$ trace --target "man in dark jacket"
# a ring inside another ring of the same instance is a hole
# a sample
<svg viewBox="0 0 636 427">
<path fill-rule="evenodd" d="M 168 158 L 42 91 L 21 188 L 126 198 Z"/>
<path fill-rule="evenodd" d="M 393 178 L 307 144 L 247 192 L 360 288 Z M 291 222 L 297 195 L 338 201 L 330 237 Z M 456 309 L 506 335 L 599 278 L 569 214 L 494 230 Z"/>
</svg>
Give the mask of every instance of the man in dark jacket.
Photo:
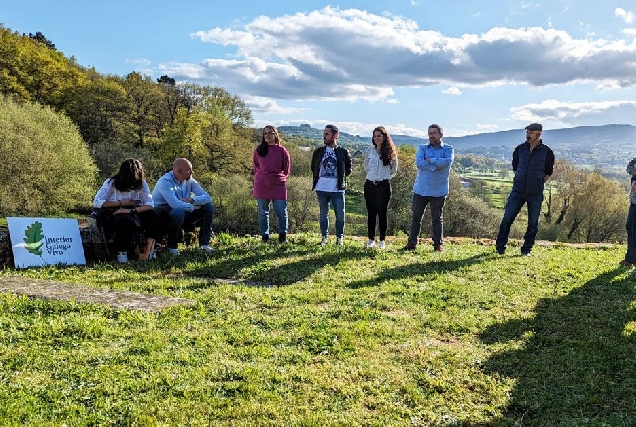
<svg viewBox="0 0 636 427">
<path fill-rule="evenodd" d="M 522 255 L 529 256 L 536 237 L 543 198 L 544 185 L 551 177 L 555 160 L 553 151 L 541 141 L 542 125 L 534 122 L 526 127 L 526 141 L 516 147 L 513 153 L 512 166 L 515 173 L 512 190 L 507 201 L 504 214 L 496 241 L 496 250 L 500 255 L 505 253 L 511 226 L 523 205 L 527 203 L 528 217 L 528 224 L 521 250 Z"/>
<path fill-rule="evenodd" d="M 315 149 L 312 156 L 311 167 L 313 178 L 313 188 L 316 192 L 320 208 L 319 222 L 322 236 L 321 245 L 326 245 L 329 227 L 329 202 L 332 206 L 336 217 L 335 229 L 336 229 L 337 244 L 342 246 L 345 222 L 345 192 L 347 185 L 346 178 L 352 172 L 352 161 L 349 151 L 337 145 L 338 129 L 335 125 L 327 125 L 323 133 L 324 146 Z"/>
</svg>

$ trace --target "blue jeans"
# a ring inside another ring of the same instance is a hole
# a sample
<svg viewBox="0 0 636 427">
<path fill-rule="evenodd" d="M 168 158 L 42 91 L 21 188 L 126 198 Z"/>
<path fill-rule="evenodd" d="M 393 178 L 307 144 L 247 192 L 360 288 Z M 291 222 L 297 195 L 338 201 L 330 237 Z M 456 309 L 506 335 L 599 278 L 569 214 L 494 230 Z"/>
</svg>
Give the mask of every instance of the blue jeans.
<svg viewBox="0 0 636 427">
<path fill-rule="evenodd" d="M 636 205 L 630 203 L 626 224 L 627 236 L 627 250 L 625 256 L 625 261 L 632 263 L 636 263 Z"/>
<path fill-rule="evenodd" d="M 499 230 L 496 241 L 496 247 L 498 251 L 505 251 L 511 226 L 524 204 L 527 204 L 528 216 L 528 224 L 526 232 L 524 236 L 524 242 L 521 248 L 521 253 L 529 253 L 533 247 L 538 229 L 538 225 L 543 197 L 543 192 L 530 196 L 515 191 L 511 191 L 506 203 L 504 214 Z"/>
<path fill-rule="evenodd" d="M 335 228 L 337 237 L 343 237 L 345 224 L 345 192 L 332 192 L 316 191 L 320 209 L 319 223 L 320 225 L 321 235 L 324 237 L 328 236 L 329 224 L 329 207 L 330 201 L 334 211 L 336 219 Z"/>
<path fill-rule="evenodd" d="M 269 219 L 270 201 L 271 201 L 278 220 L 278 234 L 287 234 L 288 228 L 288 219 L 287 200 L 257 199 L 258 211 L 258 217 L 260 232 L 261 236 L 269 236 L 270 233 L 269 228 Z"/>
<path fill-rule="evenodd" d="M 159 214 L 168 234 L 167 243 L 168 248 L 177 248 L 179 238 L 182 234 L 182 230 L 191 231 L 197 226 L 199 226 L 199 233 L 198 238 L 200 246 L 205 245 L 209 245 L 212 231 L 212 222 L 214 209 L 212 203 L 208 203 L 199 207 L 191 212 L 187 212 L 183 209 L 177 208 L 172 208 L 167 205 L 160 205 L 155 208 Z"/>
<path fill-rule="evenodd" d="M 412 201 L 412 218 L 410 230 L 408 238 L 407 245 L 414 247 L 417 245 L 418 239 L 421 229 L 421 221 L 426 208 L 430 203 L 432 224 L 432 239 L 435 245 L 441 245 L 443 242 L 443 208 L 445 204 L 446 196 L 437 197 L 427 196 L 422 196 L 413 192 Z"/>
</svg>

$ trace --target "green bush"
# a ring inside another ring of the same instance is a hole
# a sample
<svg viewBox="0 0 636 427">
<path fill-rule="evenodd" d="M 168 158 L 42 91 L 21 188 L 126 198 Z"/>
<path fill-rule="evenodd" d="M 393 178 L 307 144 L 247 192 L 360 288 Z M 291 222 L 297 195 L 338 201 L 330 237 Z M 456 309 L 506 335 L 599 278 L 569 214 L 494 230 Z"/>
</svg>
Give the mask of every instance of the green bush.
<svg viewBox="0 0 636 427">
<path fill-rule="evenodd" d="M 3 216 L 14 215 L 46 216 L 59 214 L 90 206 L 95 192 L 96 184 L 96 168 L 87 148 L 75 126 L 67 117 L 37 104 L 17 103 L 6 97 L 0 97 L 0 156 L 4 163 L 0 173 L 0 208 Z"/>
</svg>

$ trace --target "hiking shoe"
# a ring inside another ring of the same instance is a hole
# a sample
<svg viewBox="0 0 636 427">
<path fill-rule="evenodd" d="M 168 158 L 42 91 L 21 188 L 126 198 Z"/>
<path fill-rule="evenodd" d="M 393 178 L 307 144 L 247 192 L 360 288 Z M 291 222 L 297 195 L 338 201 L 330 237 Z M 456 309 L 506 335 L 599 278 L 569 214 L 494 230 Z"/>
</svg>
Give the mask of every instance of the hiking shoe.
<svg viewBox="0 0 636 427">
<path fill-rule="evenodd" d="M 168 248 L 168 252 L 173 255 L 177 256 L 181 254 L 177 248 Z"/>
<path fill-rule="evenodd" d="M 529 257 L 532 255 L 530 254 L 532 253 L 523 251 L 522 250 L 521 255 L 525 257 Z"/>
<path fill-rule="evenodd" d="M 444 252 L 444 249 L 442 244 L 435 244 L 434 247 L 434 251 L 440 252 Z"/>
<path fill-rule="evenodd" d="M 619 266 L 630 268 L 634 266 L 634 264 L 629 262 L 625 260 L 623 260 L 619 262 Z"/>
<path fill-rule="evenodd" d="M 414 251 L 416 249 L 416 245 L 407 244 L 401 249 L 404 251 Z"/>
<path fill-rule="evenodd" d="M 336 244 L 340 246 L 344 244 L 342 235 L 341 237 L 337 237 Z"/>
<path fill-rule="evenodd" d="M 278 237 L 278 240 L 280 244 L 288 243 L 287 242 L 287 237 L 286 233 L 280 233 Z"/>
<path fill-rule="evenodd" d="M 116 259 L 117 259 L 117 262 L 122 263 L 128 263 L 128 259 L 127 252 L 123 251 L 122 252 L 118 252 Z"/>
<path fill-rule="evenodd" d="M 262 235 L 262 243 L 268 243 L 270 236 L 268 235 Z"/>
<path fill-rule="evenodd" d="M 385 249 L 385 241 L 383 240 L 381 240 L 378 245 L 378 248 L 381 249 Z"/>
<path fill-rule="evenodd" d="M 320 241 L 319 245 L 323 246 L 327 244 L 327 236 L 323 236 L 321 242 Z"/>
<path fill-rule="evenodd" d="M 367 249 L 368 248 L 372 248 L 376 246 L 375 241 L 370 239 L 366 244 Z"/>
<path fill-rule="evenodd" d="M 503 248 L 496 248 L 496 250 L 499 255 L 503 255 L 505 254 L 505 250 L 507 249 Z"/>
<path fill-rule="evenodd" d="M 199 245 L 199 250 L 201 250 L 207 253 L 211 253 L 215 251 L 214 250 L 210 245 L 201 245 L 200 247 Z"/>
</svg>

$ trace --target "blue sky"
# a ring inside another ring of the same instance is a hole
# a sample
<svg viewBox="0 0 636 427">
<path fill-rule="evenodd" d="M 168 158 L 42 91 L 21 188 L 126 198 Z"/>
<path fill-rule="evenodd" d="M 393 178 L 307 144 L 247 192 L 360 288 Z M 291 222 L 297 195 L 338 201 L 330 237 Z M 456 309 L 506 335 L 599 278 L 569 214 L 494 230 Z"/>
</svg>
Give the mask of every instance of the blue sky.
<svg viewBox="0 0 636 427">
<path fill-rule="evenodd" d="M 75 57 L 82 66 L 94 66 L 99 73 L 124 75 L 134 70 L 156 78 L 166 74 L 178 80 L 223 87 L 244 99 L 252 109 L 256 126 L 309 124 L 318 128 L 332 122 L 348 133 L 370 135 L 374 126 L 385 125 L 391 133 L 425 136 L 429 123 L 440 123 L 448 137 L 521 128 L 531 122 L 540 121 L 546 129 L 612 123 L 636 124 L 636 0 L 460 1 L 393 0 L 324 2 L 320 1 L 207 1 L 167 2 L 162 0 L 56 1 L 32 0 L 25 2 L 0 0 L 0 24 L 21 34 L 40 31 L 66 55 Z"/>
</svg>

